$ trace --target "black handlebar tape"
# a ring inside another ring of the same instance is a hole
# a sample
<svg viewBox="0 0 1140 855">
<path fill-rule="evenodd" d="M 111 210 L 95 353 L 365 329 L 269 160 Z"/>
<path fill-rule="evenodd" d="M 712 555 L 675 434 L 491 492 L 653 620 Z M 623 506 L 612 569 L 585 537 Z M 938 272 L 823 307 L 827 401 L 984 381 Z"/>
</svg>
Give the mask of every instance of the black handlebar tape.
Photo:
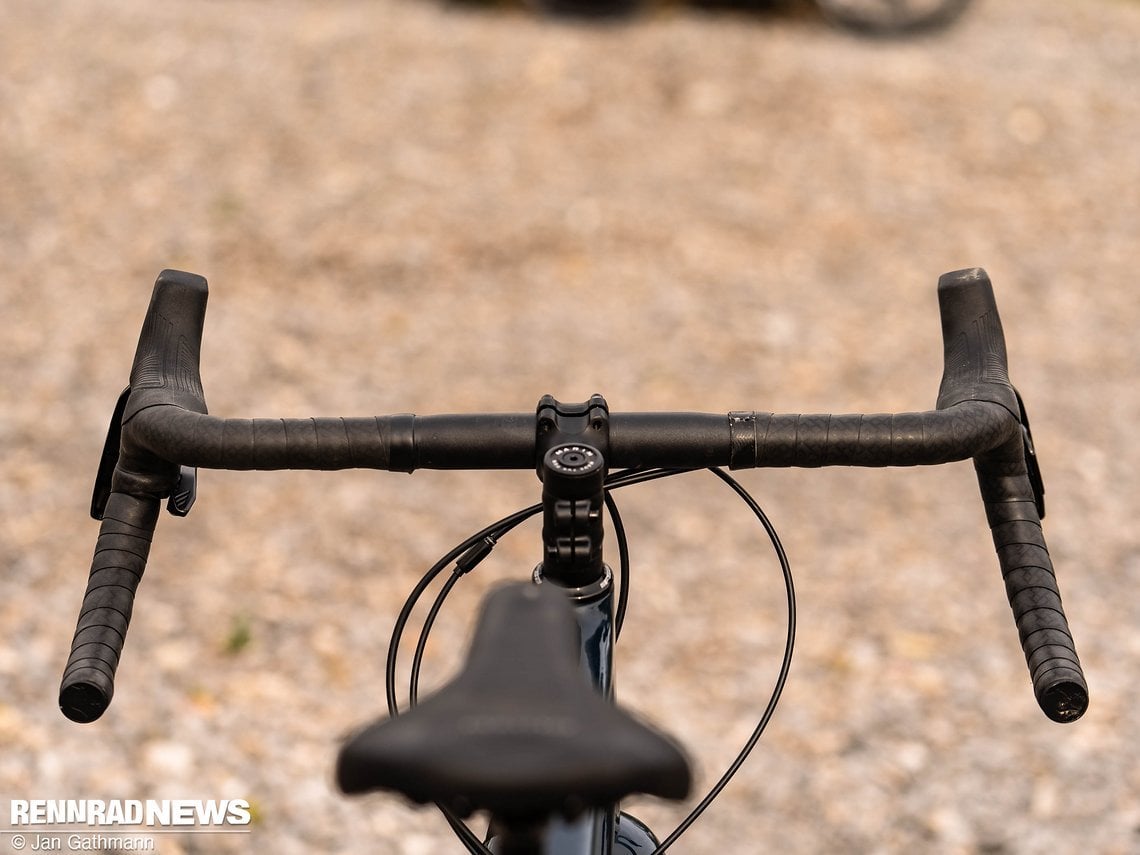
<svg viewBox="0 0 1140 855">
<path fill-rule="evenodd" d="M 362 468 L 409 472 L 419 469 L 532 469 L 535 450 L 534 414 L 520 413 L 415 416 L 409 413 L 375 417 L 283 419 L 223 419 L 184 411 L 171 407 L 156 407 L 140 415 L 133 428 L 133 438 L 155 454 L 192 466 L 241 470 L 308 469 L 319 470 Z"/>
<path fill-rule="evenodd" d="M 732 468 L 850 466 L 873 467 L 932 465 L 968 459 L 1001 443 L 1018 426 L 1004 409 L 985 402 L 965 402 L 946 410 L 891 414 L 779 414 L 755 412 L 736 412 L 729 414 Z"/>
<path fill-rule="evenodd" d="M 61 710 L 71 720 L 82 723 L 90 722 L 100 717 L 110 703 L 114 689 L 114 680 L 132 610 L 135 592 L 143 574 L 160 506 L 159 499 L 112 492 L 108 499 L 72 646 L 62 679 L 59 700 Z"/>
<path fill-rule="evenodd" d="M 1043 712 L 1054 721 L 1064 723 L 1075 721 L 1086 711 L 1089 699 L 1087 685 L 1064 611 L 1052 562 L 1044 537 L 1032 486 L 1025 467 L 1023 450 L 1019 441 L 1015 439 L 1008 447 L 975 460 L 979 484 L 1008 597 L 1030 673 L 1035 696 Z"/>
</svg>

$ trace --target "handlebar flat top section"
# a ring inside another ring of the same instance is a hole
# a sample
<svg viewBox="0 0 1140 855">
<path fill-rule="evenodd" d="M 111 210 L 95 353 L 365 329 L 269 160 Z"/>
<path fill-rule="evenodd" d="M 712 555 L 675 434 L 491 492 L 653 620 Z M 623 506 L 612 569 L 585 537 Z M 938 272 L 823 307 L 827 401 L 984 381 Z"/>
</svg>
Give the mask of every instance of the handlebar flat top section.
<svg viewBox="0 0 1140 855">
<path fill-rule="evenodd" d="M 944 347 L 944 372 L 935 410 L 894 414 L 805 415 L 762 412 L 702 413 L 611 413 L 608 462 L 611 468 L 890 466 L 930 465 L 972 458 L 1038 702 L 1053 721 L 1075 721 L 1088 705 L 1087 689 L 1060 601 L 1026 461 L 1026 436 L 1017 395 L 1009 380 L 1004 339 L 989 277 L 979 268 L 944 274 L 938 285 Z M 92 721 L 108 704 L 136 587 L 143 571 L 160 500 L 174 490 L 181 466 L 246 470 L 367 468 L 408 472 L 418 469 L 533 469 L 536 464 L 535 413 L 285 419 L 221 419 L 208 414 L 199 373 L 199 357 L 207 295 L 206 280 L 192 274 L 164 270 L 156 283 L 132 367 L 130 393 L 123 416 L 119 459 L 72 650 L 61 687 L 60 708 L 75 721 Z"/>
</svg>

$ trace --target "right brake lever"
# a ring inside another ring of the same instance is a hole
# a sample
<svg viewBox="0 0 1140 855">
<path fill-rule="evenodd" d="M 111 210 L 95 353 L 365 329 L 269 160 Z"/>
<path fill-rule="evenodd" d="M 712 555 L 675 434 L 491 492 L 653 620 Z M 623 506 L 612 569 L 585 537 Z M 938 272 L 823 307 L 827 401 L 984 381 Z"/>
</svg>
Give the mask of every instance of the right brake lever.
<svg viewBox="0 0 1140 855">
<path fill-rule="evenodd" d="M 1035 504 L 1040 518 L 1045 519 L 1045 489 L 1042 475 L 1023 398 L 1015 387 L 1014 392 L 1019 408 L 1027 473 L 1033 490 Z"/>
</svg>

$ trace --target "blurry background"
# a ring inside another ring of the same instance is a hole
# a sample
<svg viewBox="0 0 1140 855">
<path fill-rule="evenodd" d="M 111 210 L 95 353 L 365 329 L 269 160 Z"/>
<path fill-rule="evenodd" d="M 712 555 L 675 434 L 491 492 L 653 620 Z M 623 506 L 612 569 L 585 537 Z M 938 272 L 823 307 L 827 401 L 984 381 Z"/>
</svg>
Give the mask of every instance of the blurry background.
<svg viewBox="0 0 1140 855">
<path fill-rule="evenodd" d="M 1140 851 L 1140 648 L 1137 346 L 1140 197 L 1140 4 L 1123 0 L 980 0 L 952 30 L 915 41 L 868 41 L 830 27 L 805 4 L 734 13 L 668 5 L 611 26 L 552 21 L 522 9 L 390 0 L 47 3 L 7 0 L 0 7 L 0 362 L 0 810 L 8 798 L 248 798 L 258 817 L 249 837 L 161 836 L 161 853 L 452 852 L 440 819 L 383 796 L 348 802 L 333 791 L 330 769 L 342 735 L 383 711 L 383 656 L 393 617 L 423 568 L 468 533 L 539 496 L 533 475 L 201 473 L 199 503 L 187 520 L 161 520 L 110 710 L 97 724 L 76 726 L 59 715 L 55 698 L 98 528 L 86 514 L 107 418 L 126 377 L 154 276 L 165 266 L 201 272 L 212 282 L 202 368 L 211 412 L 242 417 L 531 409 L 546 391 L 572 401 L 601 390 L 616 410 L 892 411 L 932 407 L 942 364 L 934 282 L 946 270 L 981 264 L 994 278 L 1015 380 L 1028 401 L 1048 488 L 1047 532 L 1093 697 L 1087 717 L 1061 728 L 1036 709 L 969 464 L 927 470 L 742 473 L 780 529 L 798 577 L 799 648 L 784 701 L 752 761 L 676 852 L 1126 853 Z M 782 587 L 759 528 L 714 479 L 699 474 L 619 494 L 632 539 L 635 591 L 620 653 L 619 694 L 689 745 L 706 786 L 733 757 L 765 705 L 783 644 Z M 438 684 L 457 660 L 477 597 L 493 578 L 524 576 L 538 559 L 534 528 L 511 537 L 445 609 L 424 678 Z M 684 811 L 651 805 L 640 811 L 664 834 Z"/>
</svg>

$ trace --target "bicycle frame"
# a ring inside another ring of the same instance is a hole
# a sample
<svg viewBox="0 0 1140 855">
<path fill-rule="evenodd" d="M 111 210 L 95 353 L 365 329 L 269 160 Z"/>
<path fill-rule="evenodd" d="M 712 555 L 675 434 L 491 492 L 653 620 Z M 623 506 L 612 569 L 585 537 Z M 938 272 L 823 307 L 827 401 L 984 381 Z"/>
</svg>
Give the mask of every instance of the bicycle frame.
<svg viewBox="0 0 1140 855">
<path fill-rule="evenodd" d="M 645 826 L 632 817 L 613 810 L 593 809 L 571 822 L 552 819 L 542 833 L 541 855 L 648 855 L 658 843 Z M 613 697 L 614 591 L 611 572 L 607 568 L 606 581 L 595 594 L 570 593 L 569 597 L 580 632 L 581 644 L 581 663 L 595 688 L 606 698 Z M 488 848 L 497 855 L 501 850 L 493 837 Z M 535 583 L 543 583 L 540 571 L 535 571 Z M 618 840 L 619 826 L 621 833 L 620 844 Z"/>
</svg>

